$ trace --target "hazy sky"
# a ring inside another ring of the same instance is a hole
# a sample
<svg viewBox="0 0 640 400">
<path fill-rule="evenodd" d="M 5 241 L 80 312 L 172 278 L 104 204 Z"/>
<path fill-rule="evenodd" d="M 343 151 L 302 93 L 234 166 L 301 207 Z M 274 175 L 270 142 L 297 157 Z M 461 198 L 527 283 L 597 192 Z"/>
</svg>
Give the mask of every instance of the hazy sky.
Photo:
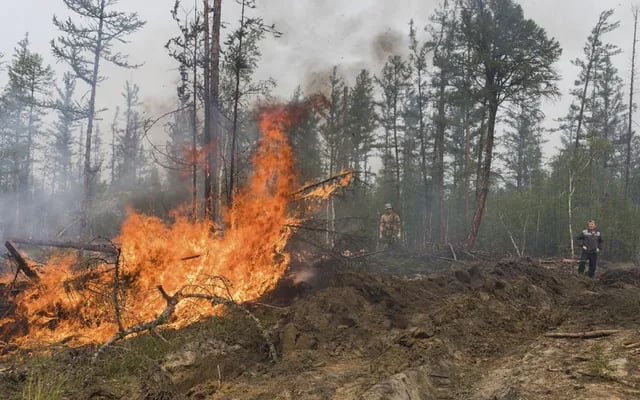
<svg viewBox="0 0 640 400">
<path fill-rule="evenodd" d="M 419 27 L 424 26 L 438 1 L 432 0 L 258 0 L 258 13 L 269 23 L 274 22 L 283 34 L 281 39 L 268 39 L 263 46 L 263 62 L 258 74 L 260 78 L 273 77 L 278 84 L 275 94 L 287 98 L 299 83 L 311 90 L 316 88 L 324 74 L 337 64 L 345 75 L 352 76 L 365 66 L 377 73 L 384 59 L 393 51 L 405 52 L 409 20 L 413 18 Z M 98 106 L 112 109 L 121 102 L 120 94 L 127 79 L 138 84 L 150 117 L 172 109 L 177 74 L 174 63 L 167 55 L 164 45 L 170 36 L 175 35 L 176 28 L 168 13 L 175 0 L 120 0 L 118 7 L 123 10 L 136 11 L 148 22 L 143 31 L 131 37 L 131 43 L 118 49 L 130 55 L 133 63 L 146 63 L 140 69 L 126 71 L 109 68 L 102 72 L 110 78 L 102 84 L 98 94 Z M 631 13 L 632 2 L 628 0 L 520 0 L 527 17 L 533 19 L 559 41 L 564 51 L 557 67 L 563 77 L 560 87 L 564 97 L 554 103 L 546 103 L 543 108 L 549 121 L 565 114 L 569 105 L 568 90 L 572 87 L 577 71 L 569 62 L 582 54 L 582 47 L 600 12 L 608 8 L 615 9 L 615 18 L 621 21 L 620 29 L 608 35 L 607 40 L 617 44 L 624 52 L 615 59 L 622 78 L 628 81 L 630 65 L 630 52 L 633 29 Z M 5 54 L 4 61 L 8 61 L 17 42 L 29 31 L 33 51 L 41 52 L 49 63 L 56 64 L 49 49 L 49 40 L 58 35 L 51 21 L 53 15 L 65 16 L 66 11 L 62 0 L 0 0 L 3 6 L 0 12 L 0 52 Z M 239 9 L 235 1 L 223 0 L 223 20 L 235 27 Z M 551 153 L 558 137 L 550 137 L 547 154 Z M 109 114 L 104 114 L 103 130 L 110 124 Z M 62 72 L 64 65 L 54 65 L 57 71 Z M 187 0 L 190 6 L 196 2 Z"/>
</svg>

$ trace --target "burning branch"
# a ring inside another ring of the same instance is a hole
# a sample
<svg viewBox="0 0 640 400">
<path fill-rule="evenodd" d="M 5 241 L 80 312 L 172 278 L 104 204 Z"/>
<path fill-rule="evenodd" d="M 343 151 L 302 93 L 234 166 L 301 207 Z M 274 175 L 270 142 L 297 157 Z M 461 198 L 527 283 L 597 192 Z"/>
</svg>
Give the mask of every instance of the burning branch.
<svg viewBox="0 0 640 400">
<path fill-rule="evenodd" d="M 19 244 L 43 247 L 71 248 L 72 249 L 97 252 L 113 255 L 119 254 L 116 248 L 112 243 L 108 245 L 106 244 L 97 244 L 85 243 L 71 242 L 49 241 L 35 240 L 17 239 L 13 239 L 9 242 Z"/>
<path fill-rule="evenodd" d="M 114 268 L 114 285 L 112 294 L 112 298 L 114 305 L 114 309 L 116 320 L 118 325 L 119 331 L 123 331 L 124 327 L 122 323 L 122 319 L 120 311 L 120 307 L 119 303 L 118 296 L 120 289 L 120 279 L 119 277 L 120 269 L 121 249 L 113 245 L 114 248 L 117 249 L 117 255 Z"/>
<path fill-rule="evenodd" d="M 343 187 L 348 185 L 352 181 L 354 172 L 351 170 L 345 170 L 340 173 L 322 181 L 307 185 L 289 195 L 296 200 L 300 200 L 312 197 L 317 197 L 326 198 L 338 187 Z"/>
<path fill-rule="evenodd" d="M 116 342 L 128 336 L 146 331 L 153 331 L 159 326 L 167 323 L 170 317 L 175 313 L 176 307 L 181 300 L 190 298 L 197 299 L 203 299 L 210 302 L 212 306 L 219 305 L 224 305 L 230 308 L 242 311 L 253 320 L 269 347 L 269 354 L 273 363 L 277 362 L 277 353 L 274 345 L 270 338 L 269 332 L 264 327 L 259 319 L 249 311 L 239 304 L 229 299 L 214 295 L 199 293 L 183 293 L 184 288 L 180 289 L 171 297 L 160 284 L 156 287 L 161 294 L 166 303 L 166 307 L 158 317 L 154 319 L 126 329 L 121 329 L 109 340 L 96 350 L 93 357 L 94 363 L 102 351 Z"/>
<path fill-rule="evenodd" d="M 17 264 L 17 270 L 24 272 L 24 274 L 35 282 L 39 282 L 40 278 L 36 272 L 30 267 L 22 255 L 18 251 L 12 241 L 8 241 L 4 244 Z"/>
</svg>

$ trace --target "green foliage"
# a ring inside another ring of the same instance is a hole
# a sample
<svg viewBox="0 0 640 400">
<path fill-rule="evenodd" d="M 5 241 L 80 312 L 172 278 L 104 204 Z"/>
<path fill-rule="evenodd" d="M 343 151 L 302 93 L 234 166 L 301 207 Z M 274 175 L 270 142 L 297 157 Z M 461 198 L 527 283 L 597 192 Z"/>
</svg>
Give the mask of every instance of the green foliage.
<svg viewBox="0 0 640 400">
<path fill-rule="evenodd" d="M 614 369 L 610 364 L 612 360 L 612 356 L 610 354 L 606 353 L 604 347 L 600 344 L 595 344 L 590 348 L 589 353 L 589 359 L 587 363 L 587 368 L 589 373 L 593 375 L 598 377 L 605 378 L 609 376 Z"/>
<path fill-rule="evenodd" d="M 35 360 L 28 373 L 27 379 L 23 387 L 21 400 L 58 400 L 62 399 L 65 392 L 65 386 L 66 382 L 64 376 L 56 371 L 52 366 L 51 360 Z"/>
</svg>

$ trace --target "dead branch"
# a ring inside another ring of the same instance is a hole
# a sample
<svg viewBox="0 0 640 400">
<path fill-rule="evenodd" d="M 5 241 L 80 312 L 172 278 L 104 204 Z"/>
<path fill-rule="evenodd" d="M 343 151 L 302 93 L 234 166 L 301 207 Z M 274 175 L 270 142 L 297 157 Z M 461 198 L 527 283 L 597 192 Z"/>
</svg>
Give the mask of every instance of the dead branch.
<svg viewBox="0 0 640 400">
<path fill-rule="evenodd" d="M 631 343 L 624 346 L 626 350 L 627 349 L 634 349 L 640 347 L 640 342 L 634 342 L 636 343 Z"/>
<path fill-rule="evenodd" d="M 166 302 L 166 307 L 160 315 L 156 319 L 142 323 L 126 329 L 120 330 L 110 339 L 96 350 L 93 357 L 94 363 L 102 351 L 116 342 L 128 336 L 146 331 L 154 331 L 156 327 L 165 324 L 174 313 L 177 305 L 183 299 L 190 298 L 207 300 L 213 305 L 224 305 L 230 308 L 241 311 L 253 320 L 268 345 L 271 359 L 274 363 L 277 362 L 277 352 L 268 332 L 259 319 L 244 307 L 234 301 L 218 296 L 200 293 L 191 293 L 185 294 L 181 292 L 184 288 L 179 290 L 172 296 L 168 295 L 162 286 L 158 285 L 157 288 Z"/>
<path fill-rule="evenodd" d="M 112 255 L 117 255 L 118 253 L 116 247 L 111 244 L 96 244 L 72 242 L 48 241 L 20 239 L 12 239 L 11 242 L 19 244 L 43 247 L 70 248 L 80 250 L 104 253 Z"/>
<path fill-rule="evenodd" d="M 277 362 L 277 352 L 268 332 L 264 327 L 259 319 L 248 310 L 237 303 L 228 299 L 213 295 L 197 293 L 191 293 L 193 294 L 184 295 L 185 298 L 195 298 L 204 299 L 210 301 L 213 305 L 222 304 L 230 308 L 238 310 L 246 314 L 249 318 L 253 320 L 269 347 L 270 356 L 273 362 Z"/>
<path fill-rule="evenodd" d="M 478 261 L 484 262 L 487 261 L 477 256 L 477 255 L 470 251 L 464 251 L 464 254 L 473 258 L 477 260 Z"/>
<path fill-rule="evenodd" d="M 424 253 L 421 255 L 428 257 L 446 261 L 463 265 L 469 265 L 465 262 L 457 259 L 439 256 L 436 255 L 432 253 Z"/>
<path fill-rule="evenodd" d="M 272 305 L 259 302 L 252 301 L 250 302 L 245 303 L 251 305 L 259 306 L 280 311 L 284 311 L 285 312 L 289 310 L 289 307 L 285 307 L 277 306 Z"/>
<path fill-rule="evenodd" d="M 122 321 L 118 296 L 120 289 L 120 281 L 119 277 L 120 269 L 119 271 L 121 255 L 121 250 L 122 249 L 118 248 L 114 271 L 114 285 L 112 295 L 114 306 L 114 311 L 119 330 L 120 332 L 124 329 Z"/>
<path fill-rule="evenodd" d="M 544 335 L 545 337 L 556 338 L 568 338 L 589 339 L 593 338 L 606 337 L 614 334 L 619 332 L 619 330 L 596 330 L 594 331 L 578 332 L 574 333 L 566 332 L 551 332 Z"/>
<path fill-rule="evenodd" d="M 624 386 L 634 389 L 638 389 L 637 385 L 633 383 L 611 375 L 607 374 L 594 374 L 578 370 L 576 373 L 583 376 L 590 378 L 600 379 L 608 381 L 617 383 Z"/>
<path fill-rule="evenodd" d="M 323 228 L 318 228 L 305 226 L 297 224 L 287 224 L 283 226 L 294 229 L 298 229 L 315 232 L 327 233 L 336 234 L 356 239 L 360 239 L 367 238 L 367 236 L 347 233 Z"/>
<path fill-rule="evenodd" d="M 100 353 L 105 349 L 116 342 L 130 335 L 154 329 L 158 326 L 166 323 L 171 315 L 175 312 L 175 309 L 179 301 L 180 291 L 173 296 L 168 295 L 161 286 L 157 286 L 157 288 L 166 302 L 166 309 L 155 319 L 123 330 L 119 330 L 113 337 L 96 350 L 93 357 L 93 361 L 97 360 Z"/>
<path fill-rule="evenodd" d="M 24 258 L 19 252 L 11 240 L 10 240 L 5 243 L 5 246 L 8 250 L 17 264 L 17 269 L 22 271 L 26 276 L 38 283 L 40 279 L 38 275 L 28 264 Z"/>
<path fill-rule="evenodd" d="M 578 261 L 577 259 L 563 258 L 561 259 L 541 259 L 537 262 L 540 264 L 547 264 L 566 263 L 566 264 L 573 263 L 577 263 Z"/>
<path fill-rule="evenodd" d="M 457 261 L 458 259 L 456 253 L 452 244 L 448 242 L 447 245 L 448 245 L 450 249 L 454 260 Z"/>
</svg>

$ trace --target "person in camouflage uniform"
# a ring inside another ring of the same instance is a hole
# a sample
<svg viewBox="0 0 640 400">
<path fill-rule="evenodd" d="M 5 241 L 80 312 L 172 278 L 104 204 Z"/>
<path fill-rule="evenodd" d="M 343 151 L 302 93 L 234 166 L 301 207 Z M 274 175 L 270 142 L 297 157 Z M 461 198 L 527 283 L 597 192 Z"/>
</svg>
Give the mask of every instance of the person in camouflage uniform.
<svg viewBox="0 0 640 400">
<path fill-rule="evenodd" d="M 383 250 L 397 248 L 401 238 L 401 220 L 398 214 L 392 208 L 391 204 L 387 203 L 385 206 L 385 212 L 380 216 L 379 231 L 379 241 Z"/>
</svg>

